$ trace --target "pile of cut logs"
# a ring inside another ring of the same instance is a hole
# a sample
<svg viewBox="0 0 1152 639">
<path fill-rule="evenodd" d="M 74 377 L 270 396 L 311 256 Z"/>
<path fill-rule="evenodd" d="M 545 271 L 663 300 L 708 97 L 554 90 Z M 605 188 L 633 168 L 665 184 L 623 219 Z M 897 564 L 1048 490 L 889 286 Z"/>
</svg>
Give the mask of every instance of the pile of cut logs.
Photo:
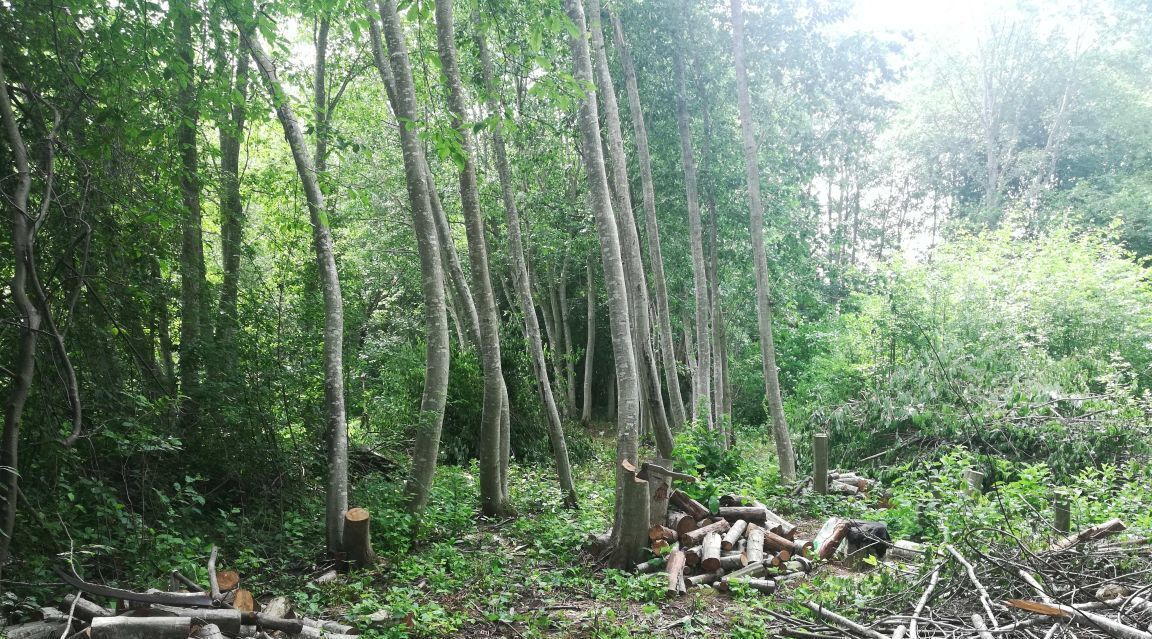
<svg viewBox="0 0 1152 639">
<path fill-rule="evenodd" d="M 758 501 L 735 495 L 720 497 L 718 510 L 714 513 L 702 504 L 679 490 L 673 490 L 669 496 L 666 523 L 652 525 L 649 531 L 651 548 L 656 557 L 637 566 L 638 573 L 650 573 L 663 570 L 667 576 L 667 594 L 672 595 L 685 594 L 689 587 L 711 586 L 726 593 L 734 584 L 741 584 L 763 593 L 774 592 L 778 583 L 807 574 L 812 570 L 813 564 L 805 555 L 812 542 L 796 538 L 796 527 Z"/>
<path fill-rule="evenodd" d="M 849 496 L 865 495 L 877 485 L 876 481 L 865 477 L 855 472 L 834 470 L 828 473 L 827 494 L 833 494 Z"/>
<path fill-rule="evenodd" d="M 217 550 L 213 548 L 208 564 L 210 585 L 207 589 L 176 571 L 171 572 L 169 591 L 154 590 L 136 592 L 83 581 L 70 567 L 57 569 L 58 575 L 77 593 L 66 596 L 60 607 L 41 608 L 39 620 L 0 629 L 0 634 L 8 639 L 136 639 L 223 639 L 227 637 L 252 637 L 270 639 L 274 636 L 301 639 L 348 639 L 361 633 L 355 627 L 337 622 L 295 616 L 286 597 L 275 597 L 260 605 L 249 591 L 240 587 L 240 576 L 236 571 L 215 569 Z M 331 571 L 319 577 L 316 581 L 328 581 L 336 577 Z"/>
</svg>

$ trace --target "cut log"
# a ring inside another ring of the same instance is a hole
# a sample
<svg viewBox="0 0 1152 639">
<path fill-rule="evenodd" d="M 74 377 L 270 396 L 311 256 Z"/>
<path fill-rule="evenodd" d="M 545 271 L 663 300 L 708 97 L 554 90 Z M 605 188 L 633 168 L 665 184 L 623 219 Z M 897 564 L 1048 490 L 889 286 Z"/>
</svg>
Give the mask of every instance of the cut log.
<svg viewBox="0 0 1152 639">
<path fill-rule="evenodd" d="M 766 550 L 777 552 L 786 550 L 790 553 L 795 554 L 800 552 L 800 549 L 795 542 L 776 534 L 769 532 L 764 532 L 764 546 Z"/>
<path fill-rule="evenodd" d="M 679 511 L 669 510 L 666 519 L 667 526 L 673 529 L 680 535 L 690 532 L 698 527 L 697 521 L 691 516 Z"/>
<path fill-rule="evenodd" d="M 720 568 L 720 556 L 722 545 L 722 539 L 719 533 L 713 532 L 706 535 L 702 543 L 702 558 L 700 566 L 702 571 L 710 573 L 715 571 Z"/>
<path fill-rule="evenodd" d="M 789 540 L 794 539 L 797 530 L 796 526 L 789 522 L 779 515 L 770 510 L 765 507 L 766 513 L 766 529 Z"/>
<path fill-rule="evenodd" d="M 775 592 L 776 588 L 775 580 L 762 578 L 741 577 L 739 578 L 731 579 L 727 581 L 729 588 L 734 584 L 741 584 L 763 594 L 771 594 Z"/>
<path fill-rule="evenodd" d="M 74 594 L 68 594 L 64 600 L 66 605 L 69 609 L 73 609 L 76 616 L 86 621 L 90 621 L 96 617 L 107 617 L 114 616 L 113 611 Z"/>
<path fill-rule="evenodd" d="M 738 520 L 724 535 L 722 539 L 722 550 L 730 550 L 734 547 L 736 542 L 743 536 L 748 526 L 747 520 Z"/>
<path fill-rule="evenodd" d="M 929 553 L 928 547 L 922 544 L 915 542 L 902 540 L 894 542 L 887 552 L 887 558 L 893 560 L 905 563 L 914 563 L 922 561 Z"/>
<path fill-rule="evenodd" d="M 698 566 L 701 560 L 701 550 L 698 546 L 697 547 L 684 549 L 686 566 L 693 567 Z"/>
<path fill-rule="evenodd" d="M 789 550 L 785 549 L 780 549 L 776 554 L 776 559 L 782 562 L 786 563 L 790 561 L 793 555 Z"/>
<path fill-rule="evenodd" d="M 220 591 L 225 592 L 232 590 L 238 587 L 240 582 L 240 576 L 238 572 L 234 570 L 218 570 L 216 574 L 217 583 Z"/>
<path fill-rule="evenodd" d="M 680 540 L 682 547 L 689 547 L 697 545 L 710 533 L 722 533 L 727 532 L 730 528 L 730 524 L 725 520 L 720 520 L 692 531 L 681 536 Z"/>
<path fill-rule="evenodd" d="M 719 561 L 719 568 L 725 571 L 732 571 L 740 569 L 744 567 L 748 564 L 748 556 L 742 552 L 735 554 L 721 557 Z"/>
<path fill-rule="evenodd" d="M 718 501 L 720 507 L 727 507 L 751 505 L 752 500 L 741 495 L 731 494 L 719 496 Z"/>
<path fill-rule="evenodd" d="M 832 480 L 828 486 L 828 493 L 831 494 L 853 496 L 859 493 L 859 490 L 856 485 L 842 482 L 838 480 Z"/>
<path fill-rule="evenodd" d="M 871 639 L 889 639 L 882 634 L 865 626 L 861 625 L 831 611 L 816 603 L 808 602 L 805 605 L 820 617 L 830 622 L 834 625 L 849 630 L 857 635 Z"/>
<path fill-rule="evenodd" d="M 1109 520 L 1101 524 L 1084 529 L 1073 535 L 1064 538 L 1056 542 L 1050 547 L 1049 552 L 1062 552 L 1068 549 L 1085 542 L 1116 534 L 1127 529 L 1123 521 L 1117 518 Z"/>
<path fill-rule="evenodd" d="M 676 506 L 682 511 L 698 521 L 710 517 L 711 513 L 709 509 L 679 490 L 674 490 L 671 494 L 669 499 L 671 504 Z"/>
<path fill-rule="evenodd" d="M 350 635 L 359 635 L 361 631 L 353 626 L 329 620 L 319 620 L 305 617 L 298 620 L 306 626 L 319 629 L 328 633 Z"/>
<path fill-rule="evenodd" d="M 376 556 L 372 547 L 370 525 L 371 527 L 371 517 L 369 511 L 363 508 L 352 508 L 345 513 L 343 540 L 343 550 L 348 561 L 352 567 L 363 569 L 373 567 L 376 562 Z"/>
<path fill-rule="evenodd" d="M 716 584 L 716 588 L 723 592 L 729 592 L 729 582 L 734 579 L 749 578 L 757 578 L 765 576 L 767 572 L 767 566 L 762 562 L 750 563 L 743 568 L 732 572 L 726 575 Z"/>
<path fill-rule="evenodd" d="M 239 589 L 235 591 L 235 595 L 232 602 L 232 606 L 237 610 L 244 612 L 256 612 L 256 602 L 251 592 L 245 589 Z"/>
<path fill-rule="evenodd" d="M 169 617 L 187 618 L 192 620 L 192 624 L 200 626 L 210 624 L 215 625 L 221 632 L 230 635 L 238 634 L 242 625 L 244 624 L 242 611 L 234 609 L 214 608 L 185 608 L 159 605 L 155 605 L 149 610 L 153 613 Z"/>
<path fill-rule="evenodd" d="M 717 581 L 723 576 L 724 571 L 720 569 L 713 572 L 706 572 L 693 576 L 685 578 L 684 580 L 689 587 L 698 587 L 703 585 L 715 583 Z"/>
<path fill-rule="evenodd" d="M 289 599 L 287 597 L 279 596 L 268 601 L 262 608 L 262 616 L 271 619 L 290 619 L 294 617 Z"/>
<path fill-rule="evenodd" d="M 829 476 L 827 471 L 828 461 L 828 435 L 824 433 L 816 433 L 813 438 L 813 456 L 814 460 L 813 479 L 813 483 L 814 491 L 819 494 L 826 494 Z"/>
<path fill-rule="evenodd" d="M 683 587 L 683 572 L 685 565 L 685 557 L 683 551 L 674 551 L 668 556 L 665 569 L 667 580 L 666 595 L 670 596 L 674 596 L 678 595 Z"/>
<path fill-rule="evenodd" d="M 102 617 L 94 618 L 90 630 L 90 639 L 186 639 L 191 633 L 191 620 L 186 617 L 138 617 L 118 616 L 116 617 Z"/>
<path fill-rule="evenodd" d="M 334 570 L 330 570 L 313 579 L 314 583 L 319 584 L 323 584 L 333 582 L 337 580 L 338 576 L 338 572 Z"/>
<path fill-rule="evenodd" d="M 656 572 L 664 568 L 666 562 L 664 558 L 656 557 L 636 565 L 636 572 L 639 574 L 648 574 Z"/>
<path fill-rule="evenodd" d="M 720 516 L 731 523 L 741 520 L 745 520 L 750 523 L 755 523 L 763 525 L 767 519 L 767 509 L 761 506 L 731 506 L 729 507 L 720 507 L 718 512 Z"/>
<path fill-rule="evenodd" d="M 210 595 L 213 602 L 217 604 L 222 601 L 222 596 L 221 589 L 218 582 L 216 567 L 216 563 L 218 552 L 217 546 L 213 545 L 211 549 L 209 558 L 207 564 L 208 575 L 210 586 Z"/>
<path fill-rule="evenodd" d="M 660 524 L 657 524 L 650 527 L 649 532 L 649 539 L 652 541 L 663 540 L 669 543 L 676 542 L 679 536 L 676 530 Z"/>
<path fill-rule="evenodd" d="M 749 524 L 748 528 L 745 552 L 749 563 L 756 563 L 764 560 L 765 550 L 765 530 L 754 524 Z"/>
<path fill-rule="evenodd" d="M 190 591 L 197 592 L 204 592 L 204 590 L 201 586 L 178 571 L 174 570 L 170 574 L 170 578 L 181 584 Z"/>
<path fill-rule="evenodd" d="M 826 560 L 833 556 L 848 533 L 848 521 L 837 517 L 828 519 L 813 540 L 816 556 Z"/>
<path fill-rule="evenodd" d="M 676 478 L 687 477 L 687 481 L 696 481 L 692 476 L 672 472 L 672 461 L 667 459 L 658 458 L 648 462 L 644 462 L 636 476 L 649 482 L 650 516 L 649 523 L 652 525 L 661 524 L 665 521 L 668 509 L 669 494 L 672 489 L 672 480 Z"/>
<path fill-rule="evenodd" d="M 62 621 L 37 621 L 18 625 L 5 627 L 2 632 L 9 639 L 57 639 L 64 631 L 67 624 Z"/>
<path fill-rule="evenodd" d="M 199 627 L 192 636 L 198 639 L 225 639 L 224 635 L 219 627 L 213 624 L 207 624 Z"/>
</svg>

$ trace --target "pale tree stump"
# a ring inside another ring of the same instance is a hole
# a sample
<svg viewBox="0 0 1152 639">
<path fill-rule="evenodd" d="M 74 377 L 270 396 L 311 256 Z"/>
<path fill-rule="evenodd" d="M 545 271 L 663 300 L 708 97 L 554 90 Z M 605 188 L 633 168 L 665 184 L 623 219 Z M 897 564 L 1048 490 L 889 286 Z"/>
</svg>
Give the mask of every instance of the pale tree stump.
<svg viewBox="0 0 1152 639">
<path fill-rule="evenodd" d="M 343 545 L 345 554 L 351 566 L 358 568 L 367 568 L 376 564 L 376 556 L 372 548 L 370 532 L 370 514 L 368 510 L 363 508 L 353 508 L 346 512 L 345 519 Z"/>
</svg>

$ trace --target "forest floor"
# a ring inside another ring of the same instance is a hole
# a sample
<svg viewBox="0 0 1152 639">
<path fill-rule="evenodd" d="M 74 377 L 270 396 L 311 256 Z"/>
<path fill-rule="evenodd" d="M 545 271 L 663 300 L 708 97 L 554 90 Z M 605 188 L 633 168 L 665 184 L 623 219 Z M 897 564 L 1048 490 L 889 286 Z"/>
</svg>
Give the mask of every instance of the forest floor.
<svg viewBox="0 0 1152 639">
<path fill-rule="evenodd" d="M 511 482 L 517 516 L 494 521 L 478 515 L 475 473 L 462 468 L 442 467 L 438 475 L 434 498 L 413 549 L 395 553 L 383 549 L 381 565 L 374 571 L 341 576 L 337 582 L 321 585 L 311 584 L 295 595 L 329 617 L 353 620 L 384 609 L 393 620 L 392 626 L 370 633 L 381 637 L 770 637 L 772 626 L 781 623 L 768 612 L 792 595 L 826 579 L 853 581 L 864 576 L 826 564 L 810 579 L 794 582 L 772 597 L 749 591 L 723 595 L 708 588 L 693 589 L 686 597 L 667 599 L 663 575 L 632 575 L 602 567 L 585 551 L 589 534 L 602 532 L 611 518 L 612 468 L 577 464 L 578 489 L 583 498 L 580 510 L 563 509 L 550 468 L 514 466 Z M 776 484 L 769 441 L 745 442 L 742 467 L 764 475 L 746 478 L 745 489 Z M 812 535 L 824 520 L 822 513 L 792 513 L 769 494 L 755 494 L 793 519 L 802 534 Z M 844 515 L 861 516 L 861 506 L 845 501 Z M 607 448 L 610 437 L 596 443 Z"/>
</svg>

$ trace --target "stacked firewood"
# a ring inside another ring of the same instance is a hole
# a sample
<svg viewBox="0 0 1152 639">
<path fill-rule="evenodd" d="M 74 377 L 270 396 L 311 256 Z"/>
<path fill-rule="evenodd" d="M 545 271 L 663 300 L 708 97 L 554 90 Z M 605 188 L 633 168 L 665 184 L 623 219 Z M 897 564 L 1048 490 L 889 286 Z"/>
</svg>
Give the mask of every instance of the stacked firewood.
<svg viewBox="0 0 1152 639">
<path fill-rule="evenodd" d="M 726 593 L 733 584 L 741 584 L 763 593 L 774 592 L 778 583 L 808 574 L 814 565 L 804 554 L 812 547 L 809 541 L 796 538 L 796 527 L 758 501 L 735 495 L 727 495 L 719 499 L 719 509 L 714 512 L 679 490 L 670 492 L 666 523 L 653 525 L 648 532 L 652 550 L 656 557 L 637 566 L 638 572 L 649 573 L 663 570 L 667 577 L 667 594 L 672 595 L 685 594 L 689 587 L 711 586 Z"/>
<path fill-rule="evenodd" d="M 849 496 L 865 495 L 877 486 L 876 480 L 870 479 L 856 472 L 848 471 L 833 470 L 828 473 L 828 494 L 833 494 Z"/>
<path fill-rule="evenodd" d="M 77 592 L 64 598 L 61 606 L 42 608 L 39 620 L 0 629 L 0 634 L 10 639 L 187 639 L 223 639 L 227 637 L 255 637 L 259 639 L 348 639 L 361 631 L 350 625 L 295 615 L 286 597 L 274 597 L 260 604 L 250 591 L 241 587 L 240 576 L 236 571 L 215 569 L 216 551 L 214 547 L 209 562 L 209 587 L 205 588 L 176 571 L 171 572 L 169 589 L 138 592 L 83 581 L 70 567 L 57 570 L 63 580 Z M 335 577 L 334 571 L 319 576 L 316 581 L 328 581 Z"/>
</svg>

